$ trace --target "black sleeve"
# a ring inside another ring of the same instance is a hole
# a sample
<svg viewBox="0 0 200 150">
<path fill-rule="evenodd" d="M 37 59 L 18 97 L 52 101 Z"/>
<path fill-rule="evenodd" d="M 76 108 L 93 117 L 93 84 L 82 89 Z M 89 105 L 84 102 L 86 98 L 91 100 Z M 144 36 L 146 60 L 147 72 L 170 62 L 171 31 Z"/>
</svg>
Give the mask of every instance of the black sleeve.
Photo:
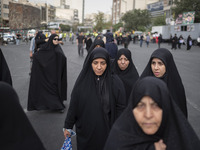
<svg viewBox="0 0 200 150">
<path fill-rule="evenodd" d="M 113 91 L 115 99 L 116 107 L 116 118 L 118 118 L 121 114 L 125 108 L 127 104 L 126 103 L 126 96 L 125 89 L 123 83 L 119 77 L 115 74 L 113 76 Z"/>
<path fill-rule="evenodd" d="M 70 104 L 67 114 L 64 125 L 65 130 L 66 129 L 72 129 L 74 125 L 76 122 L 77 118 L 78 102 L 78 95 L 80 95 L 76 93 L 75 95 L 75 92 L 73 92 L 71 98 Z"/>
</svg>

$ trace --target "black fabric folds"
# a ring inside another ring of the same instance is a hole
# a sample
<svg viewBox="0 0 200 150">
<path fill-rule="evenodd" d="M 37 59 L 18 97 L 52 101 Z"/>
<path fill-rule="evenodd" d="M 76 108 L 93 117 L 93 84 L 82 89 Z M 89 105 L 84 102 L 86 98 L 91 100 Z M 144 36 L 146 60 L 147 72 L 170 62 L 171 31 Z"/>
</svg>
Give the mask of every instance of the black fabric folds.
<svg viewBox="0 0 200 150">
<path fill-rule="evenodd" d="M 49 39 L 49 40 L 38 52 L 34 54 L 33 59 L 33 63 L 32 68 L 29 88 L 28 103 L 28 110 L 57 110 L 64 109 L 65 107 L 63 103 L 64 100 L 66 100 L 67 94 L 67 67 L 66 63 L 67 60 L 60 46 L 61 45 L 54 45 L 53 42 L 54 37 L 59 37 L 55 34 L 52 34 Z"/>
<path fill-rule="evenodd" d="M 75 84 L 71 95 L 71 99 L 69 108 L 65 122 L 64 128 L 68 129 L 72 129 L 75 123 L 76 126 L 77 140 L 77 146 L 78 150 L 102 150 L 104 146 L 107 137 L 110 129 L 115 120 L 122 112 L 125 107 L 125 101 L 121 101 L 124 97 L 126 100 L 125 91 L 122 82 L 117 75 L 112 75 L 110 69 L 110 63 L 109 56 L 107 52 L 104 48 L 95 48 L 89 56 L 87 61 L 80 74 Z M 106 59 L 107 67 L 104 73 L 100 76 L 96 76 L 92 68 L 92 61 L 97 58 L 101 58 Z"/>
<path fill-rule="evenodd" d="M 0 82 L 0 98 L 1 96 L 0 105 L 1 109 L 0 110 L 0 118 L 1 122 L 0 127 L 0 149 L 3 150 L 45 150 L 45 149 L 39 138 L 30 123 L 21 106 L 19 102 L 18 96 L 11 86 L 6 83 L 2 82 Z"/>
<path fill-rule="evenodd" d="M 141 75 L 141 78 L 148 76 L 154 76 L 154 75 L 151 68 L 151 62 L 153 58 L 158 58 L 164 62 L 166 68 L 166 72 L 164 76 L 159 79 L 162 79 L 166 83 L 171 94 L 173 98 L 173 99 L 183 112 L 187 118 L 187 108 L 185 92 L 183 84 L 175 63 L 173 57 L 173 56 L 169 50 L 162 48 L 155 50 L 152 54 L 148 63 L 146 67 Z"/>
<path fill-rule="evenodd" d="M 125 87 L 127 100 L 127 105 L 128 103 L 128 99 L 130 95 L 132 88 L 139 77 L 139 75 L 135 66 L 132 60 L 131 54 L 130 50 L 123 48 L 118 51 L 117 56 L 114 62 L 113 63 L 113 67 L 114 71 L 120 78 L 123 82 Z M 119 67 L 117 62 L 118 60 L 121 56 L 122 55 L 123 55 L 129 60 L 129 64 L 127 68 L 125 69 L 127 70 L 121 70 Z"/>
<path fill-rule="evenodd" d="M 122 114 L 114 124 L 111 130 L 105 146 L 104 150 L 155 150 L 154 143 L 159 141 L 161 138 L 167 147 L 166 150 L 191 150 L 200 149 L 200 142 L 197 136 L 191 126 L 182 112 L 176 104 L 172 98 L 165 83 L 161 80 L 155 77 L 144 77 L 146 78 L 139 79 L 136 83 L 132 92 L 129 98 L 130 102 L 128 106 Z M 163 111 L 162 120 L 161 124 L 158 130 L 155 134 L 151 135 L 145 134 L 136 121 L 132 111 L 137 105 L 140 101 L 143 96 L 150 96 L 158 105 Z"/>
<path fill-rule="evenodd" d="M 12 85 L 12 80 L 9 68 L 8 67 L 7 63 L 5 59 L 1 49 L 0 50 L 0 81 L 3 81 L 11 85 Z"/>
</svg>

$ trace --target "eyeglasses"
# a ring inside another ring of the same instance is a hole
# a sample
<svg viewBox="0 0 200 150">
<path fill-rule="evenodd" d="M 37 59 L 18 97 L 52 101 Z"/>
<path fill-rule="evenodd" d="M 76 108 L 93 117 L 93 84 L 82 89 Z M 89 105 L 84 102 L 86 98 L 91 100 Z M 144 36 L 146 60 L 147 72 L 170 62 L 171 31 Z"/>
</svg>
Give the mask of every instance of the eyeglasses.
<svg viewBox="0 0 200 150">
<path fill-rule="evenodd" d="M 57 41 L 55 40 L 59 41 L 59 39 L 57 38 L 52 39 L 54 40 Z"/>
</svg>

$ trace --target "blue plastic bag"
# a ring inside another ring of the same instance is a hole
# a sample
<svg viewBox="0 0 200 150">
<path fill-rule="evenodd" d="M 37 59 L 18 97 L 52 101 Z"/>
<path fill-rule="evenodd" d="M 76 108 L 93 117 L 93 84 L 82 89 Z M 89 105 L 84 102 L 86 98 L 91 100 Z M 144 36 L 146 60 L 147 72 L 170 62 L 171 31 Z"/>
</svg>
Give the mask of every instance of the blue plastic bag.
<svg viewBox="0 0 200 150">
<path fill-rule="evenodd" d="M 71 133 L 71 137 L 69 137 L 66 138 L 61 149 L 62 150 L 72 150 L 72 147 L 71 138 L 73 136 L 77 134 L 72 130 L 67 130 Z"/>
</svg>

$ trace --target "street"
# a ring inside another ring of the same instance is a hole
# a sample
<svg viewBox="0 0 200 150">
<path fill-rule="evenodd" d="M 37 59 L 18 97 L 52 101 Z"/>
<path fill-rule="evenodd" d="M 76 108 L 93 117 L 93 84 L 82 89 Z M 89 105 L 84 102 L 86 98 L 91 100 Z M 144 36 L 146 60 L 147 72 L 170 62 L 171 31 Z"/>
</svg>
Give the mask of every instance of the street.
<svg viewBox="0 0 200 150">
<path fill-rule="evenodd" d="M 30 77 L 29 74 L 30 69 L 29 48 L 30 41 L 29 44 L 22 43 L 19 45 L 15 45 L 11 44 L 4 46 L 0 46 L 2 50 L 11 72 L 13 82 L 13 86 L 17 93 L 19 97 L 21 105 L 37 133 L 42 141 L 44 145 L 47 150 L 59 150 L 64 142 L 63 130 L 64 121 L 67 113 L 67 109 L 65 109 L 64 113 L 55 112 L 51 111 L 27 111 L 27 105 L 29 82 Z M 186 51 L 186 46 L 182 46 L 183 49 L 171 50 L 171 46 L 166 43 L 161 43 L 161 48 L 165 48 L 169 49 L 172 53 L 182 80 L 185 89 L 187 100 L 188 113 L 189 115 L 188 119 L 200 139 L 200 72 L 200 47 L 193 46 L 190 51 Z M 78 49 L 76 44 L 72 44 L 67 41 L 61 46 L 67 58 L 67 67 L 68 87 L 67 96 L 68 98 L 64 105 L 68 108 L 70 100 L 70 95 L 77 77 L 78 76 L 87 53 L 85 49 L 83 57 L 78 56 Z M 128 48 L 131 50 L 132 54 L 133 61 L 137 69 L 139 74 L 141 74 L 145 67 L 153 51 L 158 48 L 157 44 L 150 43 L 148 49 L 145 42 L 142 48 L 138 44 L 134 44 L 131 42 Z M 73 146 L 73 150 L 77 150 L 75 144 L 76 141 L 74 136 L 72 139 Z M 120 45 L 119 49 L 123 47 Z"/>
</svg>

